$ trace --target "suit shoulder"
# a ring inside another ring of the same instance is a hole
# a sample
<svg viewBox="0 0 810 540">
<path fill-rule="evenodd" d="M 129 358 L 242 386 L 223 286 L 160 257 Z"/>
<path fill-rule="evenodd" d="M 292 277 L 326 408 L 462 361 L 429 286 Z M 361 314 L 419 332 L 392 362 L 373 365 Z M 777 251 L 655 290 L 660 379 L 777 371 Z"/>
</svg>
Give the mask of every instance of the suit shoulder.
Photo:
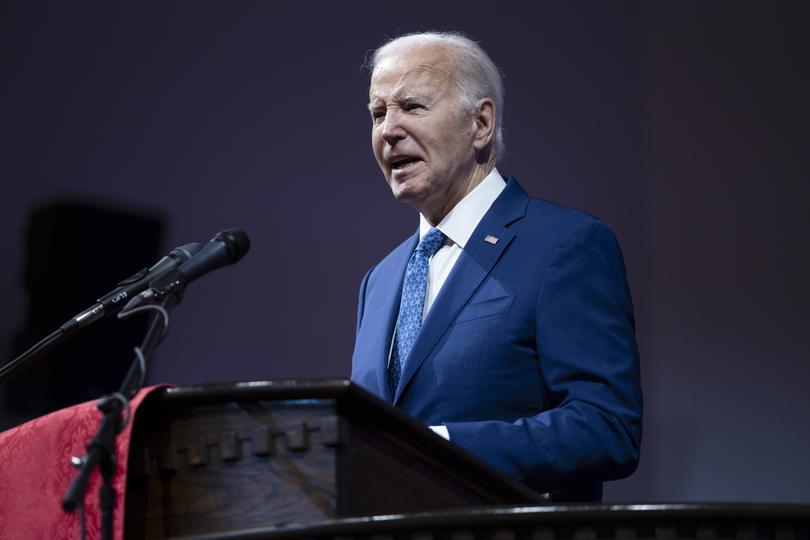
<svg viewBox="0 0 810 540">
<path fill-rule="evenodd" d="M 534 239 L 544 244 L 559 242 L 577 233 L 581 237 L 588 237 L 599 231 L 606 231 L 612 234 L 608 226 L 598 218 L 586 212 L 544 199 L 531 197 L 513 176 L 504 177 L 507 182 L 506 187 L 496 203 L 501 202 L 497 211 L 498 216 L 504 219 L 514 231 L 519 231 L 524 239 Z"/>
<path fill-rule="evenodd" d="M 625 272 L 623 257 L 619 241 L 614 231 L 602 220 L 586 212 L 542 199 L 530 199 L 526 214 L 525 224 L 527 235 L 525 235 L 534 246 L 555 246 L 559 250 L 574 250 L 596 254 L 608 261 L 616 276 L 624 276 Z"/>
<path fill-rule="evenodd" d="M 532 227 L 541 226 L 563 233 L 567 231 L 578 230 L 611 229 L 606 223 L 597 217 L 584 211 L 543 199 L 535 198 L 530 198 L 526 213 L 526 220 Z"/>
</svg>

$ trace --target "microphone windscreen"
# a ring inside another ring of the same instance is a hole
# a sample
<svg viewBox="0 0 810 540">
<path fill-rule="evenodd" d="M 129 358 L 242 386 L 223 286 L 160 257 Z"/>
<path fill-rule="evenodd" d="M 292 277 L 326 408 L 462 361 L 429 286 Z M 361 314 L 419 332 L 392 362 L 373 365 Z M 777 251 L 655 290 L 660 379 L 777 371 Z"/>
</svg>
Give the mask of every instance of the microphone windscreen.
<svg viewBox="0 0 810 540">
<path fill-rule="evenodd" d="M 250 241 L 248 236 L 243 230 L 235 228 L 229 228 L 218 233 L 213 240 L 219 240 L 225 245 L 231 264 L 238 261 L 249 251 L 250 245 Z"/>
</svg>

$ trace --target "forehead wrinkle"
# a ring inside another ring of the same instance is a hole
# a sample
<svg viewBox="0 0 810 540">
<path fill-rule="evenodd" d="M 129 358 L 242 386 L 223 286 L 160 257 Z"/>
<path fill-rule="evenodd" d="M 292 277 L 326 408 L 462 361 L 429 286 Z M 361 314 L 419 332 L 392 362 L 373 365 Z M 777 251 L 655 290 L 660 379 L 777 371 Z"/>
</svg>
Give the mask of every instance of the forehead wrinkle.
<svg viewBox="0 0 810 540">
<path fill-rule="evenodd" d="M 390 92 L 389 96 L 380 93 L 379 80 L 376 89 L 374 82 L 375 77 L 373 75 L 370 91 L 370 99 L 369 108 L 376 106 L 375 102 L 385 102 L 385 98 L 398 102 L 406 102 L 410 100 L 430 100 L 443 91 L 451 87 L 452 75 L 449 70 L 442 69 L 431 63 L 422 63 L 411 67 L 397 78 L 396 82 L 390 85 Z M 383 79 L 382 85 L 384 90 L 386 84 Z M 427 87 L 427 90 L 419 91 L 419 90 Z M 427 78 L 422 77 L 427 74 Z"/>
<path fill-rule="evenodd" d="M 442 67 L 439 65 L 446 62 L 432 62 L 430 63 L 419 63 L 412 67 L 413 71 L 420 73 L 425 73 L 429 75 L 439 75 L 441 79 L 450 80 L 452 77 L 452 71 Z"/>
</svg>

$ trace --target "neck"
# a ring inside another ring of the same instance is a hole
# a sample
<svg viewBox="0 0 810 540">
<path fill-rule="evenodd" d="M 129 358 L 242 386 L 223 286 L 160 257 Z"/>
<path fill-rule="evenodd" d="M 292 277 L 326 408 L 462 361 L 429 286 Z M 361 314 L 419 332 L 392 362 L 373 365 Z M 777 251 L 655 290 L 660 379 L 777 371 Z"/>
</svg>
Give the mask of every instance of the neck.
<svg viewBox="0 0 810 540">
<path fill-rule="evenodd" d="M 480 184 L 494 168 L 494 162 L 490 161 L 484 163 L 476 163 L 473 169 L 466 180 L 456 183 L 454 187 L 453 191 L 443 204 L 431 209 L 421 209 L 421 213 L 433 227 L 437 226 L 441 221 L 454 207 Z"/>
</svg>

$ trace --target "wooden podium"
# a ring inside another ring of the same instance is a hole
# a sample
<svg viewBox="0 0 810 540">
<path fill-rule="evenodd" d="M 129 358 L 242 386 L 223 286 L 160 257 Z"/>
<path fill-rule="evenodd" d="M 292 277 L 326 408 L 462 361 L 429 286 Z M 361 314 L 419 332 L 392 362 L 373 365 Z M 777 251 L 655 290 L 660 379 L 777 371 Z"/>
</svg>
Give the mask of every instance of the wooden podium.
<svg viewBox="0 0 810 540">
<path fill-rule="evenodd" d="M 133 401 L 134 419 L 119 437 L 116 451 L 127 466 L 113 481 L 119 495 L 114 528 L 115 539 L 238 540 L 810 540 L 810 505 L 713 504 L 623 505 L 600 504 L 550 505 L 534 492 L 504 476 L 351 383 L 339 380 L 259 382 L 166 389 L 145 388 Z M 0 434 L 0 539 L 79 538 L 79 515 L 62 513 L 58 503 L 75 474 L 68 458 L 80 455 L 96 429 L 99 415 L 93 402 L 65 408 Z M 101 480 L 97 474 L 91 477 L 85 502 L 89 538 L 99 538 L 98 488 Z"/>
<path fill-rule="evenodd" d="M 235 535 L 256 529 L 277 530 L 332 519 L 379 514 L 413 513 L 488 505 L 542 504 L 542 496 L 491 468 L 347 380 L 255 382 L 165 389 L 149 396 L 138 411 L 131 438 L 126 496 L 125 535 L 128 539 L 156 539 L 188 535 Z"/>
</svg>

